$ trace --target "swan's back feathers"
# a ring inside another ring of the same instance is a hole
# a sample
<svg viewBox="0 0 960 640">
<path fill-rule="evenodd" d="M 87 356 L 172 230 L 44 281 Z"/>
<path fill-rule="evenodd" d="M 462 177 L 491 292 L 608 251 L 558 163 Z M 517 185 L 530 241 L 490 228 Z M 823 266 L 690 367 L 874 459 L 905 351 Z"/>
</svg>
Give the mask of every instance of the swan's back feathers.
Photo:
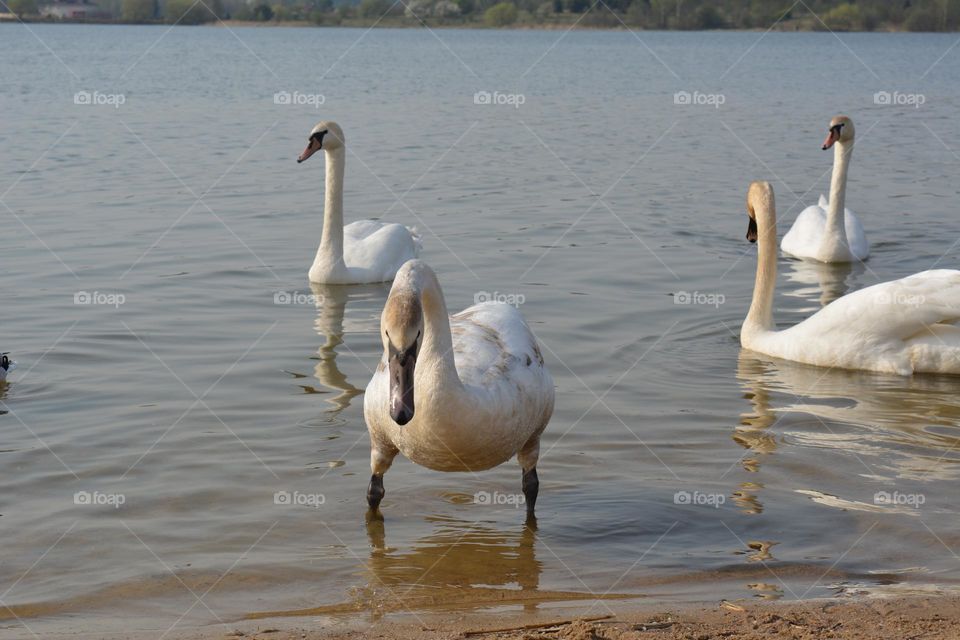
<svg viewBox="0 0 960 640">
<path fill-rule="evenodd" d="M 344 261 L 350 274 L 350 282 L 378 282 L 392 280 L 399 268 L 406 262 L 417 257 L 421 247 L 421 237 L 403 225 L 394 223 L 384 223 L 371 220 L 359 220 L 344 226 Z"/>
<path fill-rule="evenodd" d="M 785 330 L 761 335 L 748 347 L 775 356 L 819 366 L 869 370 L 907 375 L 917 372 L 936 372 L 960 374 L 960 328 L 951 326 L 960 319 L 960 270 L 929 270 L 898 280 L 879 284 L 856 291 L 834 301 L 803 322 Z"/>
<path fill-rule="evenodd" d="M 488 389 L 502 383 L 523 388 L 532 385 L 539 386 L 544 375 L 548 377 L 541 351 L 534 336 L 519 311 L 513 306 L 499 302 L 483 302 L 450 317 L 456 367 L 461 380 L 464 384 Z"/>
<path fill-rule="evenodd" d="M 841 335 L 848 334 L 852 328 L 879 341 L 888 340 L 907 340 L 937 323 L 953 323 L 960 318 L 960 271 L 943 269 L 925 271 L 897 280 L 877 284 L 851 293 L 836 300 L 822 309 L 802 324 L 812 323 L 810 327 L 825 335 L 837 332 Z"/>
<path fill-rule="evenodd" d="M 822 193 L 818 204 L 806 207 L 797 217 L 794 223 L 781 241 L 781 248 L 784 253 L 797 258 L 821 259 L 820 252 L 827 226 L 827 212 L 830 204 Z M 869 256 L 869 244 L 864 230 L 856 215 L 849 208 L 844 207 L 844 228 L 848 246 L 854 259 L 863 260 Z"/>
</svg>

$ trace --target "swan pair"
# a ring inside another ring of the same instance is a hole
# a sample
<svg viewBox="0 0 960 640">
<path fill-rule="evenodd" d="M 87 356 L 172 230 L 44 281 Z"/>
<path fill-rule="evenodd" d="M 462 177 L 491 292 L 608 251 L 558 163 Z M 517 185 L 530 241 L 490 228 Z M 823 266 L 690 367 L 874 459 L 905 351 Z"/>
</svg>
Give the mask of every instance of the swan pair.
<svg viewBox="0 0 960 640">
<path fill-rule="evenodd" d="M 483 302 L 450 317 L 435 272 L 417 257 L 420 249 L 420 236 L 402 225 L 362 221 L 343 226 L 343 186 L 345 139 L 339 125 L 325 120 L 313 128 L 299 164 L 321 149 L 326 153 L 326 185 L 323 236 L 309 275 L 311 281 L 327 284 L 349 284 L 394 281 L 381 317 L 383 357 L 365 391 L 364 414 L 371 440 L 371 479 L 367 494 L 368 505 L 375 513 L 384 495 L 383 476 L 398 453 L 427 468 L 443 471 L 479 471 L 495 467 L 516 455 L 522 469 L 522 485 L 528 517 L 533 517 L 539 486 L 537 471 L 540 437 L 554 411 L 554 385 L 534 336 L 517 308 L 501 302 Z"/>
</svg>

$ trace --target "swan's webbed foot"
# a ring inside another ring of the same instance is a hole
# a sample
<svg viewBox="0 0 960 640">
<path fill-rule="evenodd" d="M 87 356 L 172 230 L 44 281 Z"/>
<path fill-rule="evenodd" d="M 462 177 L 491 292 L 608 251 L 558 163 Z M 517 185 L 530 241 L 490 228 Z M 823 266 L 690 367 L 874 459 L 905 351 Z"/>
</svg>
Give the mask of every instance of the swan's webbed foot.
<svg viewBox="0 0 960 640">
<path fill-rule="evenodd" d="M 373 510 L 377 510 L 385 493 L 383 485 L 383 475 L 372 474 L 368 488 L 367 495 L 367 500 L 369 508 Z"/>
<path fill-rule="evenodd" d="M 534 516 L 536 500 L 538 496 L 539 484 L 537 472 L 535 467 L 523 472 L 522 481 L 522 490 L 524 494 L 527 512 L 527 517 L 529 518 Z"/>
</svg>

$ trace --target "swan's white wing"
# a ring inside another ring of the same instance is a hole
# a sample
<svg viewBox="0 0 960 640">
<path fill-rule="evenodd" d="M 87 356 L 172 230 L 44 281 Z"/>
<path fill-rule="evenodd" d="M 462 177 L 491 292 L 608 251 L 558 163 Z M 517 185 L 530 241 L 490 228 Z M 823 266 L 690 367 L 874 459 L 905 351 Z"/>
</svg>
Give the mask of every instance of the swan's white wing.
<svg viewBox="0 0 960 640">
<path fill-rule="evenodd" d="M 828 201 L 821 193 L 818 205 L 812 205 L 804 209 L 796 219 L 792 227 L 782 239 L 781 248 L 784 253 L 798 258 L 816 258 L 820 249 L 826 227 Z M 844 212 L 845 231 L 848 245 L 853 256 L 861 261 L 869 256 L 869 244 L 864 230 L 857 217 L 850 209 L 845 207 Z"/>
<path fill-rule="evenodd" d="M 519 311 L 511 305 L 495 302 L 485 302 L 471 307 L 451 317 L 451 326 L 456 367 L 461 380 L 481 404 L 503 414 L 503 419 L 536 422 L 525 426 L 538 426 L 541 421 L 544 426 L 552 411 L 554 396 L 553 383 L 536 340 Z"/>
<path fill-rule="evenodd" d="M 360 220 L 344 226 L 344 260 L 353 282 L 378 282 L 392 280 L 399 268 L 407 261 L 418 256 L 421 245 L 419 234 L 402 225 L 394 223 L 384 223 L 368 220 Z"/>
<path fill-rule="evenodd" d="M 822 239 L 826 223 L 826 209 L 818 205 L 811 205 L 804 209 L 797 217 L 790 230 L 784 236 L 781 243 L 781 248 L 783 252 L 796 257 L 814 257 L 819 249 Z"/>
<path fill-rule="evenodd" d="M 848 245 L 854 257 L 860 260 L 866 259 L 869 255 L 869 244 L 863 227 L 854 213 L 848 208 L 844 208 L 845 217 L 844 220 Z"/>
<path fill-rule="evenodd" d="M 839 298 L 803 322 L 786 330 L 770 334 L 762 350 L 776 356 L 817 365 L 891 372 L 907 374 L 917 371 L 935 371 L 960 373 L 960 330 L 945 326 L 960 320 L 960 270 L 929 270 L 902 279 L 871 286 Z"/>
</svg>

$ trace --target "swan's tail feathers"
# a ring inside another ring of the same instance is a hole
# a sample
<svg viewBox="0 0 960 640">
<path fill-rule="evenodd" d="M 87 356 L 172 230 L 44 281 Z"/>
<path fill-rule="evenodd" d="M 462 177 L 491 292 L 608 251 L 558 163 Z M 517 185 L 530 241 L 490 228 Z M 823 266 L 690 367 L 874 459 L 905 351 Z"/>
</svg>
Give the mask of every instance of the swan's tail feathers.
<svg viewBox="0 0 960 640">
<path fill-rule="evenodd" d="M 423 246 L 423 240 L 422 236 L 416 227 L 407 226 L 406 228 L 410 234 L 415 246 L 415 252 L 418 256 L 422 250 Z"/>
<path fill-rule="evenodd" d="M 820 194 L 818 203 L 821 208 L 826 209 L 828 208 L 828 201 L 826 197 L 822 194 Z"/>
</svg>

